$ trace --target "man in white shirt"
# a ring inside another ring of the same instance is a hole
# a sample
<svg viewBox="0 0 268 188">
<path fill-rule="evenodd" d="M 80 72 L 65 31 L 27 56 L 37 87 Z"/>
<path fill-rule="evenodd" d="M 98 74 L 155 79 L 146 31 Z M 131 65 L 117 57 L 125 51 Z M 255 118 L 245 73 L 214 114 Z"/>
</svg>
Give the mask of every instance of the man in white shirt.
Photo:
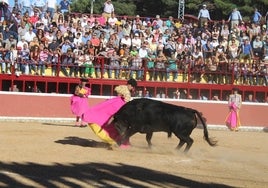
<svg viewBox="0 0 268 188">
<path fill-rule="evenodd" d="M 23 46 L 26 45 L 27 45 L 28 48 L 28 44 L 25 40 L 25 37 L 23 36 L 22 35 L 21 40 L 19 40 L 17 44 L 17 48 L 23 49 Z"/>
<path fill-rule="evenodd" d="M 107 0 L 104 4 L 104 8 L 103 12 L 104 10 L 103 14 L 106 19 L 106 21 L 109 19 L 114 12 L 114 7 L 111 1 L 112 0 Z"/>
<path fill-rule="evenodd" d="M 32 28 L 29 28 L 29 31 L 25 33 L 25 39 L 29 44 L 33 39 L 35 36 L 36 38 L 36 34 L 34 33 Z"/>
<path fill-rule="evenodd" d="M 108 18 L 108 23 L 113 29 L 115 25 L 118 20 L 115 16 L 114 13 L 112 13 L 110 18 Z"/>
<path fill-rule="evenodd" d="M 203 27 L 205 22 L 206 24 L 208 21 L 212 21 L 211 20 L 209 12 L 206 7 L 207 7 L 206 4 L 204 4 L 202 9 L 200 9 L 198 16 L 200 27 Z"/>
<path fill-rule="evenodd" d="M 128 34 L 125 34 L 123 38 L 121 40 L 120 45 L 123 46 L 125 44 L 129 50 L 130 46 L 131 48 L 132 41 Z"/>
<path fill-rule="evenodd" d="M 146 58 L 148 55 L 148 49 L 147 49 L 145 44 L 143 44 L 141 48 L 139 50 L 139 57 L 142 58 Z"/>
<path fill-rule="evenodd" d="M 135 32 L 134 37 L 132 40 L 132 46 L 136 46 L 138 50 L 141 48 L 141 42 L 142 44 L 140 37 L 139 39 L 139 35 L 140 34 L 136 33 Z"/>
</svg>

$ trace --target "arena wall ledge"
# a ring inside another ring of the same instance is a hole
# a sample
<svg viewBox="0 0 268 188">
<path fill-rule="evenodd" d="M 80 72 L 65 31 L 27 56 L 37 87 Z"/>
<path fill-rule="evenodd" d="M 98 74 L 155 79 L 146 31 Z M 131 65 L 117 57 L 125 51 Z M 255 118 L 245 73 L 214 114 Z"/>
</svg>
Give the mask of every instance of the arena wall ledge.
<svg viewBox="0 0 268 188">
<path fill-rule="evenodd" d="M 69 121 L 67 122 L 75 121 L 75 118 L 70 109 L 70 94 L 56 94 L 34 93 L 8 92 L 0 91 L 0 121 L 39 121 L 43 122 L 60 121 Z M 208 127 L 212 129 L 226 130 L 225 121 L 228 111 L 227 101 L 209 101 L 197 100 L 175 99 L 161 99 L 162 101 L 173 104 L 193 108 L 202 112 L 207 121 Z M 268 108 L 268 103 L 254 103 L 244 102 L 240 111 L 241 125 L 242 123 L 241 130 L 249 131 L 253 130 L 262 131 L 268 131 L 268 120 L 267 116 Z M 90 106 L 97 104 L 100 102 L 112 97 L 102 96 L 97 96 L 91 95 L 88 100 Z M 159 100 L 159 99 L 153 98 Z"/>
</svg>

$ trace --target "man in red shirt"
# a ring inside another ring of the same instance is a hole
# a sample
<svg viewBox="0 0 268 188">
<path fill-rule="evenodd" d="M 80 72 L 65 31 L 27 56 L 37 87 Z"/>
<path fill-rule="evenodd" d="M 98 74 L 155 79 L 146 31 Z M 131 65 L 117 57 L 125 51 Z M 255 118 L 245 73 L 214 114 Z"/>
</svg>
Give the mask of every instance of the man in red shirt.
<svg viewBox="0 0 268 188">
<path fill-rule="evenodd" d="M 33 25 L 34 25 L 34 27 L 37 22 L 38 20 L 39 22 L 39 16 L 37 11 L 34 11 L 34 15 L 33 15 L 29 18 L 29 22 Z"/>
</svg>

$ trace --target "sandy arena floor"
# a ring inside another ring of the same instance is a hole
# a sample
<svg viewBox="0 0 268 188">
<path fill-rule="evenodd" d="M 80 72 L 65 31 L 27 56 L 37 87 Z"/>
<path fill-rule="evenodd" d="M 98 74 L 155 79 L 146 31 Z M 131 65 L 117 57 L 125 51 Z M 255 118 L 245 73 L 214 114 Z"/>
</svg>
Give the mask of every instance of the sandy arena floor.
<svg viewBox="0 0 268 188">
<path fill-rule="evenodd" d="M 89 128 L 82 128 L 72 127 L 72 123 L 18 122 L 0 122 L 0 187 L 50 187 L 130 187 L 194 187 L 198 188 L 207 187 L 237 187 L 260 188 L 268 187 L 268 136 L 266 132 L 234 132 L 209 130 L 209 135 L 216 138 L 218 142 L 218 147 L 210 147 L 203 139 L 203 129 L 197 129 L 193 131 L 192 137 L 195 141 L 188 154 L 175 150 L 178 141 L 174 134 L 170 140 L 165 133 L 155 133 L 152 140 L 154 145 L 153 149 L 148 149 L 145 139 L 145 135 L 137 134 L 131 138 L 132 147 L 128 149 L 116 148 L 110 151 Z"/>
</svg>

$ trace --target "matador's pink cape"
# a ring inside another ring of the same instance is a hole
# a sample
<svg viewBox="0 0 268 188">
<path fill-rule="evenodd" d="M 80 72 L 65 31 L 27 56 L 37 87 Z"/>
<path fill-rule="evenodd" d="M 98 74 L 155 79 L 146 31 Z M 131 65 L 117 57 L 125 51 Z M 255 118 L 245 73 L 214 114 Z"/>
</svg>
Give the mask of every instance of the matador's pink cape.
<svg viewBox="0 0 268 188">
<path fill-rule="evenodd" d="M 97 136 L 101 138 L 104 141 L 110 144 L 116 144 L 119 138 L 119 135 L 117 131 L 113 125 L 106 125 L 106 124 L 109 120 L 125 103 L 124 99 L 121 97 L 114 97 L 116 98 L 109 99 L 94 106 L 89 108 L 84 114 L 83 117 L 83 121 L 87 122 Z"/>
<path fill-rule="evenodd" d="M 230 107 L 230 111 L 226 119 L 226 123 L 227 127 L 228 127 L 233 130 L 239 127 L 240 125 L 240 120 L 238 112 L 238 109 L 236 105 L 234 104 L 236 103 L 231 103 L 229 107 Z"/>
</svg>

